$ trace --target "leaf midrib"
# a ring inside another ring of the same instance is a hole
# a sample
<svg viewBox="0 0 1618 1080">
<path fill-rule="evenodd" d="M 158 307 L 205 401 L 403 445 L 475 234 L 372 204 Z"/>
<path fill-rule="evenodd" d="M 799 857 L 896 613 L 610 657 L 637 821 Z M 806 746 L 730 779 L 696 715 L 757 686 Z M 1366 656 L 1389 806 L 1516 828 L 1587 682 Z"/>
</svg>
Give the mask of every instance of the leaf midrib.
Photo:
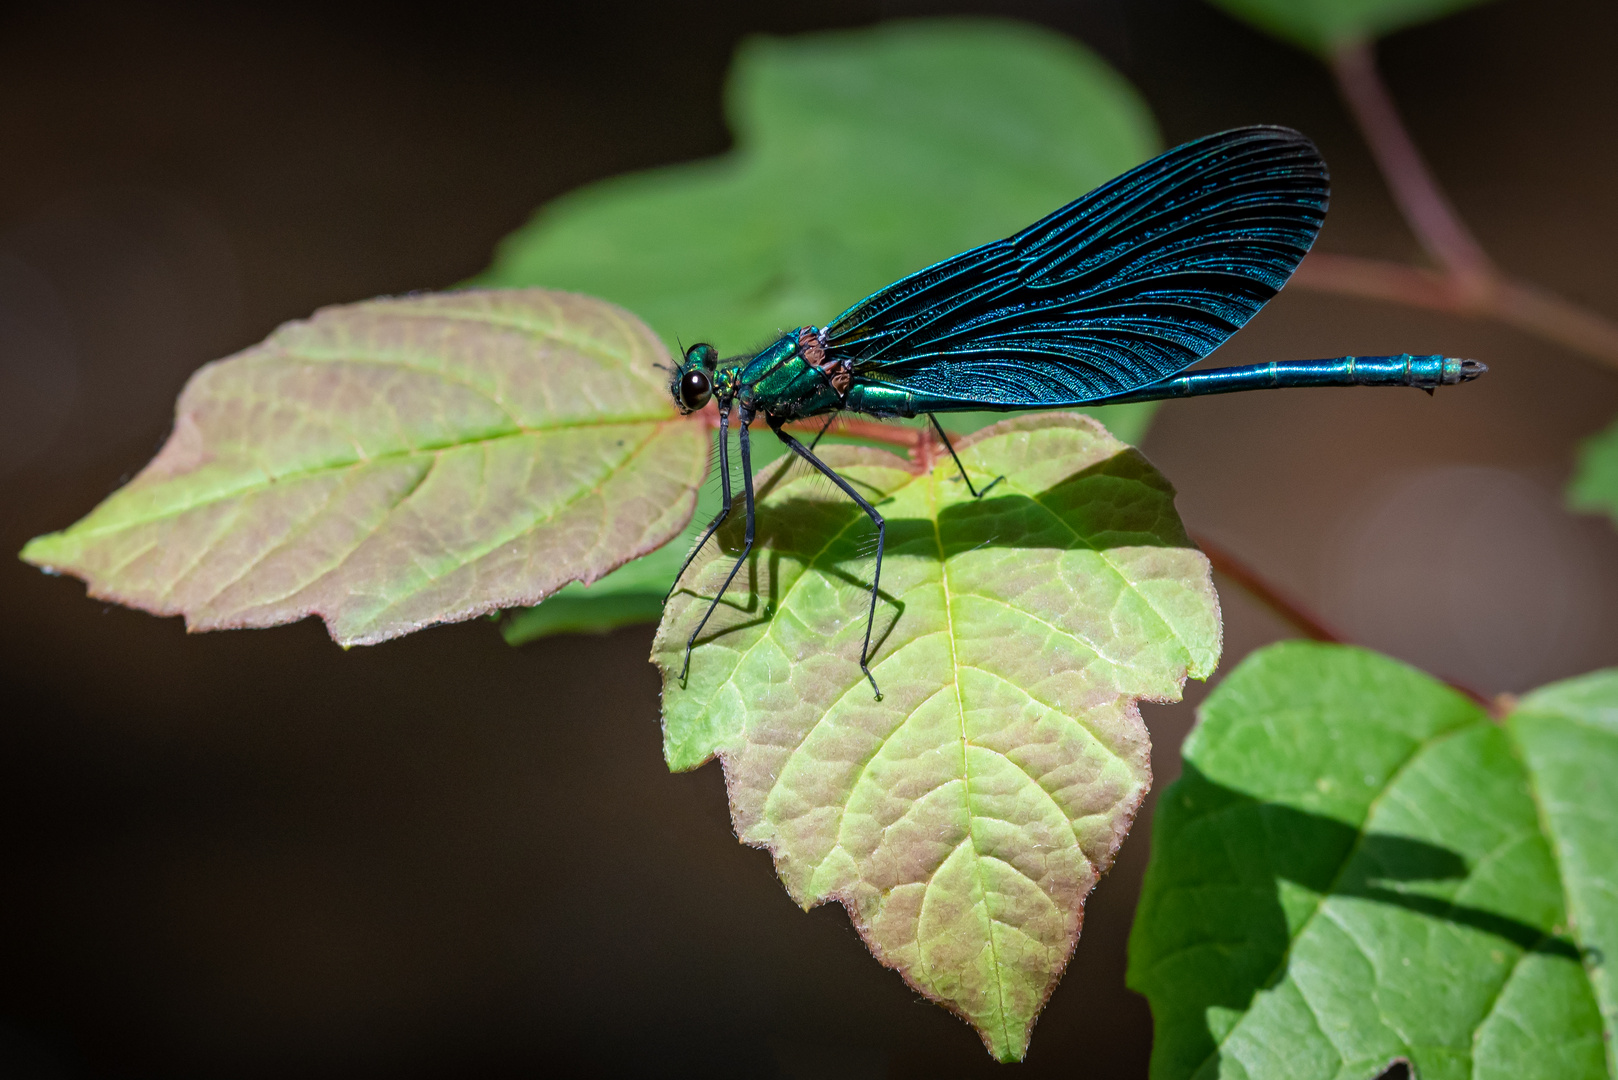
<svg viewBox="0 0 1618 1080">
<path fill-rule="evenodd" d="M 291 483 L 377 464 L 386 464 L 468 447 L 485 447 L 506 440 L 569 430 L 608 427 L 662 426 L 693 422 L 686 418 L 672 416 L 653 420 L 624 420 L 613 418 L 565 423 L 538 428 L 526 427 L 481 437 L 398 450 L 271 475 L 230 488 L 210 490 L 205 497 L 176 506 L 165 507 L 159 512 L 131 518 L 122 518 L 108 525 L 92 528 L 73 527 L 38 539 L 70 536 L 76 540 L 90 540 L 176 517 L 200 508 L 258 493 L 284 483 Z M 195 469 L 189 472 L 167 477 L 153 485 L 153 489 L 196 473 Z"/>
<path fill-rule="evenodd" d="M 944 547 L 938 525 L 939 513 L 936 496 L 939 489 L 936 482 L 936 469 L 926 474 L 909 476 L 903 482 L 892 489 L 884 491 L 884 498 L 890 498 L 912 484 L 924 481 L 931 481 L 929 488 L 931 502 L 933 506 L 932 521 L 934 528 L 936 548 L 939 554 L 940 572 L 940 580 L 946 594 L 946 611 L 950 604 L 950 592 L 946 581 L 947 571 L 944 567 L 949 557 Z M 1034 504 L 1039 506 L 1078 540 L 1084 549 L 1095 553 L 1114 574 L 1124 587 L 1142 598 L 1175 640 L 1180 640 L 1157 610 L 1122 572 L 1111 561 L 1107 559 L 1102 551 L 1090 543 L 1075 530 L 1054 510 L 1042 501 L 1022 493 Z M 862 519 L 858 514 L 851 516 L 848 522 L 827 540 L 803 565 L 803 571 L 789 584 L 778 602 L 778 610 L 787 610 L 789 600 L 797 586 L 809 577 L 820 557 Z M 1055 627 L 1034 616 L 1029 616 L 1045 625 L 1089 649 L 1094 655 L 1110 663 L 1114 662 L 1108 657 L 1092 642 L 1082 635 Z M 751 653 L 770 636 L 767 628 L 759 639 L 740 653 L 732 666 L 730 676 L 716 684 L 717 688 L 725 686 Z M 814 723 L 804 737 L 804 742 L 835 710 L 836 704 L 840 702 L 864 683 L 856 682 L 833 702 Z M 950 643 L 952 671 L 958 671 L 960 666 L 955 659 L 955 639 L 953 631 L 953 612 L 951 611 L 945 631 Z M 1086 730 L 1109 755 L 1117 759 L 1118 755 L 1113 749 L 1100 739 L 1098 734 L 1076 719 L 1079 725 Z M 958 677 L 955 681 L 958 715 L 964 718 L 964 708 L 959 698 Z M 781 780 L 779 775 L 765 798 L 766 803 L 779 787 Z M 846 803 L 838 808 L 838 827 L 840 832 L 841 821 L 846 811 Z M 1049 798 L 1054 800 L 1054 796 L 1030 776 L 1031 781 Z M 1132 665 L 1116 662 L 1115 666 L 1123 670 L 1136 670 Z M 823 858 L 809 874 L 810 881 L 825 861 Z M 1070 828 L 1074 825 L 1066 812 L 1058 804 L 1058 809 L 1068 821 Z M 964 747 L 969 744 L 963 731 L 962 740 L 964 756 Z M 880 744 L 866 764 L 880 753 Z M 889 655 L 885 660 L 892 660 L 897 653 Z M 1017 490 L 1022 491 L 1014 484 L 1007 484 Z M 1031 701 L 1035 699 L 1024 691 Z M 980 594 L 968 594 L 981 598 Z M 941 463 L 937 468 L 945 468 Z M 1053 708 L 1052 712 L 1062 712 Z M 1077 843 L 1077 836 L 1075 831 L 1075 843 Z M 1086 855 L 1086 862 L 1090 861 Z M 705 702 L 705 706 L 711 703 Z"/>
<path fill-rule="evenodd" d="M 974 884 L 983 902 L 996 996 L 995 1018 L 998 1022 L 1001 1049 L 1007 1048 L 1010 1044 L 1005 997 L 1004 975 L 1001 968 L 995 919 L 982 871 L 983 852 L 978 848 L 972 799 L 970 757 L 971 742 L 966 727 L 965 708 L 961 693 L 960 672 L 954 624 L 953 600 L 950 587 L 948 558 L 939 525 L 938 484 L 935 470 L 929 472 L 927 490 L 939 563 L 939 583 L 943 594 L 946 638 L 949 649 L 951 679 L 957 710 L 963 789 L 962 803 L 966 813 L 967 836 L 972 845 Z"/>
</svg>

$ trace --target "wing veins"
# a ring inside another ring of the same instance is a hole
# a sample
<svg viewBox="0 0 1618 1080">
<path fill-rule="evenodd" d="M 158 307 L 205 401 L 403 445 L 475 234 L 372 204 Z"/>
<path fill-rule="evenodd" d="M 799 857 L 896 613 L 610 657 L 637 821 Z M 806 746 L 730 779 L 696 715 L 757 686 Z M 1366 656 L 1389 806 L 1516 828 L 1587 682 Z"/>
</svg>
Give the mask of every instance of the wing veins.
<svg viewBox="0 0 1618 1080">
<path fill-rule="evenodd" d="M 1211 136 L 1170 151 L 1044 217 L 1018 233 L 925 268 L 851 307 L 827 327 L 827 351 L 851 361 L 856 379 L 940 393 L 944 381 L 963 387 L 959 400 L 969 400 L 971 382 L 987 392 L 1034 380 L 1069 393 L 1078 381 L 1104 397 L 1163 379 L 1204 357 L 1249 320 L 1283 284 L 1314 241 L 1327 204 L 1326 168 L 1308 139 L 1282 128 L 1247 128 Z M 990 369 L 1010 362 L 1023 375 L 1001 379 Z M 944 363 L 950 372 L 929 372 Z"/>
</svg>

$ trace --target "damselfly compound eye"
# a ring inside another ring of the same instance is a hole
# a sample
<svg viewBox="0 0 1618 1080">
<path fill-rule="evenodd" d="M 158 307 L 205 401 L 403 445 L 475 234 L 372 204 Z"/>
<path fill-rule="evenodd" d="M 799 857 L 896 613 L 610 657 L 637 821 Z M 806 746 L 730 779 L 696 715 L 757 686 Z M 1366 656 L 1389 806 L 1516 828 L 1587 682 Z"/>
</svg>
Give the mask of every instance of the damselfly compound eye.
<svg viewBox="0 0 1618 1080">
<path fill-rule="evenodd" d="M 717 350 L 712 345 L 705 343 L 698 343 L 689 348 L 686 353 L 686 366 L 694 368 L 701 368 L 711 372 L 716 369 L 719 357 Z"/>
<path fill-rule="evenodd" d="M 689 411 L 701 409 L 709 400 L 711 392 L 711 383 L 707 374 L 698 368 L 686 372 L 680 380 L 679 395 L 682 406 Z"/>
</svg>

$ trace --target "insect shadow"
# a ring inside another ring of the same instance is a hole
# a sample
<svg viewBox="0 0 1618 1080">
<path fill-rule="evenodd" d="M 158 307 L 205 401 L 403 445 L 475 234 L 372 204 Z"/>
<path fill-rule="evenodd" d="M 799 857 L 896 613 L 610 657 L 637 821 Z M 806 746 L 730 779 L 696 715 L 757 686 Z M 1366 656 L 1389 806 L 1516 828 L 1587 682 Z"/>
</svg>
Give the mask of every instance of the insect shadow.
<svg viewBox="0 0 1618 1080">
<path fill-rule="evenodd" d="M 1177 865 L 1171 874 L 1196 882 L 1192 891 L 1163 893 L 1137 914 L 1135 934 L 1163 935 L 1154 950 L 1161 959 L 1141 975 L 1160 985 L 1172 979 L 1176 990 L 1157 1001 L 1159 1036 L 1180 1043 L 1166 1052 L 1177 1061 L 1207 1065 L 1220 1055 L 1219 1036 L 1207 1026 L 1219 1010 L 1247 1011 L 1260 991 L 1276 987 L 1288 973 L 1292 940 L 1283 901 L 1283 881 L 1299 885 L 1322 897 L 1351 897 L 1397 908 L 1485 933 L 1524 951 L 1582 962 L 1592 958 L 1568 938 L 1521 920 L 1409 888 L 1413 883 L 1460 881 L 1470 873 L 1465 859 L 1454 850 L 1407 837 L 1362 831 L 1334 819 L 1256 798 L 1216 783 L 1187 762 L 1182 775 L 1160 798 L 1153 830 L 1153 865 Z"/>
<path fill-rule="evenodd" d="M 892 515 L 894 487 L 872 482 L 865 470 L 853 468 L 843 474 L 885 515 L 887 524 L 886 559 L 909 557 L 941 561 L 980 548 L 1075 549 L 1103 550 L 1118 547 L 1194 547 L 1173 509 L 1173 489 L 1135 448 L 1125 448 L 1030 494 L 1001 483 L 982 498 L 952 501 L 934 519 Z M 832 486 L 814 484 L 815 476 L 778 467 L 763 472 L 758 486 L 757 541 L 746 565 L 719 607 L 731 616 L 711 624 L 698 646 L 769 623 L 781 606 L 780 577 L 784 560 L 815 570 L 848 586 L 850 628 L 863 629 L 858 597 L 869 589 L 874 528 L 862 511 Z M 904 601 L 884 588 L 879 590 L 871 656 L 881 657 L 883 646 L 904 619 Z M 717 535 L 720 562 L 742 550 L 745 523 L 739 507 Z M 957 475 L 943 480 L 951 492 L 963 487 Z M 681 592 L 704 596 L 700 587 L 682 585 Z"/>
</svg>

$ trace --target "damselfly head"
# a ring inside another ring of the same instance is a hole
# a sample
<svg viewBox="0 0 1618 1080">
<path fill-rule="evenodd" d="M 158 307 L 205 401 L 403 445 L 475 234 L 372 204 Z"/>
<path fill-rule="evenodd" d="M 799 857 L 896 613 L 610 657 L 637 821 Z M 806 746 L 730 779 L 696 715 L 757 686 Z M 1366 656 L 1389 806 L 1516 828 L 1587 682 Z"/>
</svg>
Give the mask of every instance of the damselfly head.
<svg viewBox="0 0 1618 1080">
<path fill-rule="evenodd" d="M 698 343 L 686 351 L 684 363 L 677 368 L 671 381 L 671 392 L 683 414 L 701 409 L 706 405 L 712 393 L 713 385 L 712 372 L 717 368 L 718 354 L 714 346 L 704 343 Z"/>
<path fill-rule="evenodd" d="M 686 351 L 685 366 L 689 368 L 701 368 L 711 372 L 716 369 L 719 359 L 718 353 L 714 346 L 706 343 L 696 343 Z"/>
</svg>

